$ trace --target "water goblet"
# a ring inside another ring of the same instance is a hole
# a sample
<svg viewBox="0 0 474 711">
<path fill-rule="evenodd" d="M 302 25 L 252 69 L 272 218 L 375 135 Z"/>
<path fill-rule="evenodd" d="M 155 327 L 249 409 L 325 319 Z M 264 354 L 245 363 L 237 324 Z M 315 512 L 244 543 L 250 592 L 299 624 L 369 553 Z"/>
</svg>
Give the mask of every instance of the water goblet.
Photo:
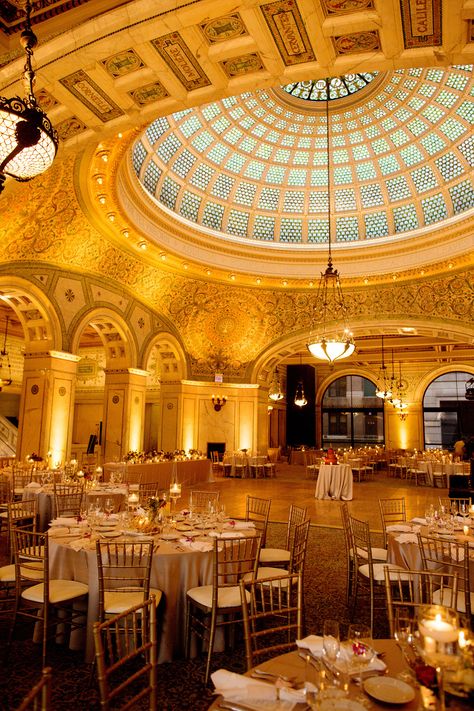
<svg viewBox="0 0 474 711">
<path fill-rule="evenodd" d="M 370 628 L 362 624 L 351 624 L 348 631 L 349 651 L 350 660 L 355 672 L 358 672 L 360 686 L 362 686 L 362 674 L 369 666 L 372 661 L 376 656 L 372 641 L 372 637 Z"/>
<path fill-rule="evenodd" d="M 321 697 L 325 684 L 325 677 L 317 661 L 308 654 L 306 657 L 304 689 L 306 702 L 310 709 L 315 710 L 319 708 Z"/>
<path fill-rule="evenodd" d="M 104 503 L 104 512 L 107 518 L 108 517 L 114 512 L 114 503 L 112 498 L 108 497 L 106 497 Z"/>
<path fill-rule="evenodd" d="M 324 655 L 332 666 L 336 660 L 340 649 L 340 630 L 338 621 L 329 619 L 324 621 L 323 630 L 323 649 Z"/>
</svg>

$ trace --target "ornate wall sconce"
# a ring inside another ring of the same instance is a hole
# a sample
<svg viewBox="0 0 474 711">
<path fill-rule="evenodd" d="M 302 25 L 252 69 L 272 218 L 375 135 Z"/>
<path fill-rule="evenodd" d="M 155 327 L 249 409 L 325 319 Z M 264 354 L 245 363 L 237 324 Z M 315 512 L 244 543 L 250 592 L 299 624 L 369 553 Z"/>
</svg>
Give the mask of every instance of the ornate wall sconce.
<svg viewBox="0 0 474 711">
<path fill-rule="evenodd" d="M 227 401 L 227 397 L 226 396 L 220 397 L 213 394 L 211 398 L 212 403 L 215 411 L 218 412 L 223 408 Z"/>
</svg>

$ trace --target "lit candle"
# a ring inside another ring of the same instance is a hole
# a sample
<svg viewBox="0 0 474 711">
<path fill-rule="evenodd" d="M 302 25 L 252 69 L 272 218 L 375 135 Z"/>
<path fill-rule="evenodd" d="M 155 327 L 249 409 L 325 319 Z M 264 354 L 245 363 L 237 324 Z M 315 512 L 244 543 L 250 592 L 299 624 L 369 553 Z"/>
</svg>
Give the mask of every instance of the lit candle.
<svg viewBox="0 0 474 711">
<path fill-rule="evenodd" d="M 463 528 L 463 533 L 465 536 L 469 536 L 469 534 L 470 530 L 468 525 L 464 525 Z"/>
<path fill-rule="evenodd" d="M 458 638 L 458 633 L 454 625 L 441 619 L 441 614 L 436 614 L 435 619 L 426 619 L 421 621 L 419 625 L 419 631 L 425 638 L 425 646 L 430 639 L 436 642 L 448 643 L 456 641 Z"/>
<path fill-rule="evenodd" d="M 177 483 L 178 482 L 173 482 L 170 487 L 170 496 L 180 496 L 181 494 L 181 484 Z"/>
</svg>

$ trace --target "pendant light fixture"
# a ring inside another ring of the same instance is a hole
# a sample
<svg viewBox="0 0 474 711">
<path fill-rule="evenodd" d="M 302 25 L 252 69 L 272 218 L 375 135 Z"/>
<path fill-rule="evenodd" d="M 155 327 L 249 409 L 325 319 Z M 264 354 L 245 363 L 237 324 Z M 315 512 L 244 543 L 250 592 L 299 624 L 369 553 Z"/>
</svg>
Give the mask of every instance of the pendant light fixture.
<svg viewBox="0 0 474 711">
<path fill-rule="evenodd" d="M 390 387 L 388 374 L 388 370 L 385 364 L 384 353 L 384 336 L 382 333 L 381 360 L 381 365 L 378 380 L 379 384 L 379 388 L 376 392 L 376 396 L 380 398 L 389 400 L 392 396 L 392 392 Z"/>
<path fill-rule="evenodd" d="M 315 358 L 331 363 L 349 357 L 356 350 L 352 335 L 346 324 L 346 308 L 342 292 L 339 273 L 332 265 L 331 236 L 331 186 L 329 102 L 330 80 L 326 78 L 326 130 L 327 164 L 328 223 L 328 264 L 325 272 L 321 274 L 316 297 L 316 304 L 314 308 L 309 341 L 307 348 Z M 329 320 L 342 321 L 343 327 L 338 335 L 328 335 L 329 330 L 328 325 Z"/>
<path fill-rule="evenodd" d="M 5 387 L 11 386 L 12 381 L 11 370 L 11 365 L 7 348 L 7 341 L 9 318 L 7 314 L 6 318 L 4 338 L 3 348 L 0 352 L 0 392 Z"/>
<path fill-rule="evenodd" d="M 35 73 L 32 66 L 33 50 L 37 43 L 37 38 L 31 27 L 31 0 L 25 0 L 26 23 L 20 39 L 26 55 L 26 61 L 24 67 L 24 82 L 26 95 L 24 99 L 17 97 L 10 98 L 0 97 L 0 192 L 2 191 L 6 177 L 9 176 L 20 182 L 28 181 L 47 170 L 52 164 L 56 154 L 58 145 L 58 137 L 48 117 L 38 106 L 34 91 Z"/>
<path fill-rule="evenodd" d="M 307 400 L 305 396 L 304 391 L 303 382 L 300 380 L 297 385 L 294 400 L 295 405 L 301 408 L 307 405 Z M 300 370 L 302 365 L 302 358 L 300 353 Z"/>
<path fill-rule="evenodd" d="M 284 394 L 282 390 L 281 385 L 280 379 L 277 368 L 275 368 L 274 375 L 272 382 L 269 389 L 269 397 L 272 401 L 276 402 L 281 400 L 284 398 Z"/>
</svg>

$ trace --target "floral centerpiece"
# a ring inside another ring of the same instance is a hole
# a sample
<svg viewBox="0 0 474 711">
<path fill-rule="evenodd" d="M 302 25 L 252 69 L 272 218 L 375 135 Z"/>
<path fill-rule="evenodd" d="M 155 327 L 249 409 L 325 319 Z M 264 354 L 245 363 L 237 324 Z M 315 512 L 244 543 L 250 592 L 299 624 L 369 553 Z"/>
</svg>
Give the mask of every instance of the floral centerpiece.
<svg viewBox="0 0 474 711">
<path fill-rule="evenodd" d="M 159 497 L 150 497 L 147 502 L 146 508 L 137 509 L 137 514 L 133 519 L 131 523 L 134 529 L 146 533 L 153 534 L 159 532 L 162 522 L 162 510 L 167 504 L 167 498 L 165 493 Z"/>
</svg>

